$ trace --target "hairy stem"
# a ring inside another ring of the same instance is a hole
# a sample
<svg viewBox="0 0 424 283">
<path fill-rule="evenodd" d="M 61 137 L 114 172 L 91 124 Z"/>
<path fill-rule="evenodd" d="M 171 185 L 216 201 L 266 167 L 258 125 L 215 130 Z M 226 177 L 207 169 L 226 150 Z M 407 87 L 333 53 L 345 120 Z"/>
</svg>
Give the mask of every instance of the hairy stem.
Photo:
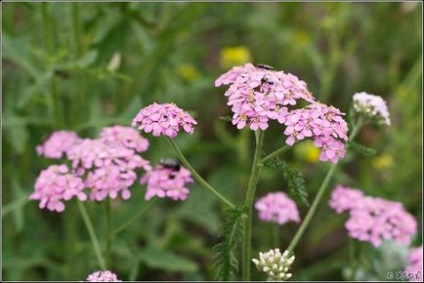
<svg viewBox="0 0 424 283">
<path fill-rule="evenodd" d="M 255 132 L 256 136 L 256 147 L 249 182 L 244 205 L 245 215 L 243 229 L 243 242 L 242 247 L 243 251 L 242 260 L 242 281 L 250 281 L 251 251 L 252 224 L 252 210 L 257 184 L 259 177 L 260 172 L 262 167 L 260 163 L 260 159 L 262 150 L 264 135 L 264 131 L 258 130 L 260 131 Z"/>
<path fill-rule="evenodd" d="M 316 210 L 333 175 L 337 166 L 337 162 L 336 164 L 332 164 L 323 181 L 314 200 L 303 221 L 289 245 L 287 249 L 289 252 L 293 251 L 309 224 Z M 359 119 L 352 131 L 350 135 L 348 141 L 353 140 L 362 126 L 364 122 L 360 119 Z"/>
<path fill-rule="evenodd" d="M 99 265 L 102 270 L 105 270 L 106 268 L 105 262 L 101 252 L 100 245 L 93 226 L 87 211 L 84 205 L 81 201 L 78 201 L 78 206 L 88 232 L 95 252 Z"/>
<path fill-rule="evenodd" d="M 212 193 L 228 206 L 232 209 L 235 209 L 235 205 L 233 204 L 226 198 L 221 194 L 202 178 L 199 174 L 191 165 L 182 153 L 175 142 L 170 138 L 167 138 L 168 141 L 177 154 L 178 157 L 187 169 L 190 170 L 193 175 L 193 176 L 201 185 Z"/>
</svg>

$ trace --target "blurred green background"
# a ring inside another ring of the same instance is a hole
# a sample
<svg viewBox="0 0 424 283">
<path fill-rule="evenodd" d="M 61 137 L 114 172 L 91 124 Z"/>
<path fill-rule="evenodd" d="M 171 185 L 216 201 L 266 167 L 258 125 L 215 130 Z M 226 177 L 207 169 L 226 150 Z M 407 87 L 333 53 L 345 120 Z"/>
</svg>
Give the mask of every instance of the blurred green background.
<svg viewBox="0 0 424 283">
<path fill-rule="evenodd" d="M 65 213 L 58 214 L 38 209 L 38 203 L 27 200 L 39 171 L 54 163 L 36 155 L 35 148 L 48 133 L 60 129 L 75 130 L 82 137 L 95 137 L 104 125 L 129 125 L 140 108 L 153 102 L 173 102 L 193 115 L 199 122 L 194 135 L 181 135 L 176 139 L 185 154 L 203 176 L 229 198 L 238 203 L 243 200 L 252 156 L 253 136 L 249 130 L 240 131 L 219 117 L 230 115 L 223 88 L 214 88 L 214 80 L 231 67 L 249 62 L 267 64 L 299 76 L 321 102 L 334 105 L 347 113 L 353 93 L 363 91 L 381 96 L 387 100 L 392 121 L 391 127 L 365 126 L 357 141 L 377 150 L 377 155 L 371 157 L 348 154 L 332 182 L 363 189 L 368 194 L 402 202 L 410 213 L 416 216 L 420 231 L 411 245 L 416 246 L 422 242 L 422 3 L 167 3 L 2 3 L 2 79 L 3 93 L 2 116 L 2 164 L 3 280 L 84 280 L 88 274 L 98 269 L 88 236 L 74 202 L 67 204 Z M 113 249 L 113 269 L 121 280 L 209 280 L 213 278 L 211 247 L 217 243 L 223 208 L 211 194 L 194 183 L 188 200 L 182 203 L 163 200 L 135 224 L 116 238 Z M 407 249 L 388 244 L 378 249 L 349 239 L 343 226 L 346 216 L 334 214 L 327 206 L 330 189 L 296 251 L 292 280 L 386 280 L 387 271 L 401 270 Z M 304 173 L 311 201 L 329 165 L 318 161 L 316 151 L 307 143 L 303 143 L 285 155 L 287 161 Z M 147 205 L 143 198 L 145 187 L 136 183 L 131 200 L 114 202 L 114 222 L 120 224 Z M 253 255 L 276 247 L 272 224 L 258 222 L 255 212 L 253 234 Z M 271 191 L 287 189 L 280 173 L 264 171 L 256 195 L 260 197 Z M 149 138 L 152 146 L 144 156 L 156 163 L 161 157 L 174 155 L 165 140 Z M 101 241 L 105 235 L 104 205 L 91 202 L 88 207 Z M 284 144 L 283 130 L 274 123 L 267 133 L 265 150 L 269 152 Z M 285 249 L 297 228 L 298 224 L 287 224 L 279 229 L 278 247 Z M 264 280 L 266 276 L 253 269 L 253 279 Z M 301 207 L 301 216 L 305 215 L 307 208 Z"/>
</svg>

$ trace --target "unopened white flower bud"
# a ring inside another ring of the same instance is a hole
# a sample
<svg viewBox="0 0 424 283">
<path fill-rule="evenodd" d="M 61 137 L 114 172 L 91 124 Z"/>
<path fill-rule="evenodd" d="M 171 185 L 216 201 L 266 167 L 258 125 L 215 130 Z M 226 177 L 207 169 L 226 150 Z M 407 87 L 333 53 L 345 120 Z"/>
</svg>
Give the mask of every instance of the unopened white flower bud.
<svg viewBox="0 0 424 283">
<path fill-rule="evenodd" d="M 353 94 L 353 108 L 356 113 L 364 115 L 368 119 L 376 121 L 383 124 L 390 125 L 390 119 L 388 110 L 386 102 L 382 97 L 366 93 L 367 92 L 362 92 Z"/>
<path fill-rule="evenodd" d="M 294 255 L 290 256 L 290 252 L 286 251 L 281 254 L 280 249 L 275 249 L 269 251 L 265 253 L 259 253 L 260 260 L 256 259 L 252 259 L 253 263 L 255 264 L 258 269 L 268 274 L 268 281 L 283 281 L 289 279 L 292 275 L 291 273 L 287 273 L 289 269 L 295 258 Z"/>
</svg>

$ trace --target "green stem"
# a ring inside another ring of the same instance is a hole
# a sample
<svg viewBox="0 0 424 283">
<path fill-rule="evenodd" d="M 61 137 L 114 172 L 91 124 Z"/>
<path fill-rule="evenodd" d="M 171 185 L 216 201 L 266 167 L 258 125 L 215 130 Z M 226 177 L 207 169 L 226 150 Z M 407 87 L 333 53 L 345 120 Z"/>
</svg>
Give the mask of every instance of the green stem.
<svg viewBox="0 0 424 283">
<path fill-rule="evenodd" d="M 280 243 L 279 242 L 279 225 L 275 223 L 272 223 L 272 242 L 274 247 L 279 247 Z"/>
<path fill-rule="evenodd" d="M 271 159 L 278 156 L 283 153 L 289 149 L 290 149 L 290 146 L 284 145 L 284 146 L 280 148 L 268 155 L 262 159 L 260 161 L 261 164 L 263 164 L 270 160 Z"/>
<path fill-rule="evenodd" d="M 75 224 L 75 207 L 70 204 L 67 208 L 67 212 L 63 214 L 64 218 L 62 220 L 65 226 L 66 248 L 66 266 L 65 273 L 68 278 L 72 278 L 74 273 L 75 267 L 75 246 L 77 242 L 77 230 Z"/>
<path fill-rule="evenodd" d="M 182 153 L 181 151 L 176 144 L 171 138 L 167 138 L 170 144 L 177 154 L 179 158 L 184 165 L 189 170 L 190 170 L 193 175 L 193 176 L 201 185 L 212 193 L 232 209 L 235 209 L 235 205 L 233 204 L 226 198 L 222 195 L 208 183 L 203 179 L 191 165 Z"/>
<path fill-rule="evenodd" d="M 157 203 L 158 203 L 158 199 L 153 199 L 146 204 L 141 211 L 126 222 L 118 228 L 113 232 L 113 236 L 115 236 L 119 233 L 126 229 L 128 227 L 134 222 L 144 215 L 151 207 Z"/>
<path fill-rule="evenodd" d="M 111 257 L 111 249 L 113 237 L 113 231 L 112 214 L 111 199 L 107 197 L 106 203 L 105 201 L 106 213 L 107 234 L 105 254 L 106 262 L 106 267 L 107 269 L 111 269 L 112 262 Z"/>
<path fill-rule="evenodd" d="M 289 245 L 287 249 L 289 252 L 293 251 L 305 231 L 311 220 L 313 216 L 330 181 L 334 173 L 338 163 L 332 164 L 323 181 L 314 200 L 303 221 Z M 362 127 L 363 123 L 362 119 L 359 119 L 352 131 L 349 137 L 349 141 L 354 139 L 361 127 Z"/>
<path fill-rule="evenodd" d="M 245 215 L 243 229 L 243 242 L 242 246 L 243 250 L 242 261 L 242 281 L 250 281 L 251 251 L 252 224 L 252 210 L 257 184 L 259 177 L 260 172 L 262 167 L 260 163 L 260 159 L 262 150 L 264 136 L 264 132 L 259 130 L 260 131 L 255 132 L 256 136 L 256 146 L 249 182 L 244 205 Z"/>
<path fill-rule="evenodd" d="M 78 201 L 78 206 L 88 232 L 95 252 L 99 265 L 102 270 L 105 270 L 106 268 L 105 262 L 101 252 L 100 246 L 93 226 L 87 211 L 84 205 L 81 201 Z"/>
</svg>

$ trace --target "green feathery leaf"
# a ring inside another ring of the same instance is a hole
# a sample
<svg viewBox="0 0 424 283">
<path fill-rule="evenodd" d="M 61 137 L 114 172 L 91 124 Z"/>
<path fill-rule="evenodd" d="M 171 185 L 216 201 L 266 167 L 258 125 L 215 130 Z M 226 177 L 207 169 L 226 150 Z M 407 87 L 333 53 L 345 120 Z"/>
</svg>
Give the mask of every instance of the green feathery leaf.
<svg viewBox="0 0 424 283">
<path fill-rule="evenodd" d="M 299 204 L 305 206 L 309 206 L 308 198 L 308 194 L 305 185 L 305 181 L 301 172 L 297 169 L 288 165 L 287 163 L 278 158 L 274 158 L 263 164 L 267 168 L 281 170 L 285 179 L 287 180 L 287 184 L 289 189 L 290 196 L 294 198 Z"/>
<path fill-rule="evenodd" d="M 376 154 L 377 152 L 375 149 L 367 147 L 361 144 L 357 143 L 353 141 L 349 141 L 348 144 L 348 148 L 353 150 L 358 153 L 360 153 L 366 156 L 372 156 Z"/>
<path fill-rule="evenodd" d="M 218 244 L 213 247 L 214 254 L 214 262 L 213 267 L 215 271 L 215 279 L 221 281 L 228 281 L 234 280 L 234 276 L 238 271 L 238 262 L 237 258 L 234 254 L 234 251 L 242 236 L 242 209 L 237 208 L 235 209 L 229 209 L 225 211 L 225 220 L 221 229 L 220 236 L 224 241 Z"/>
</svg>

